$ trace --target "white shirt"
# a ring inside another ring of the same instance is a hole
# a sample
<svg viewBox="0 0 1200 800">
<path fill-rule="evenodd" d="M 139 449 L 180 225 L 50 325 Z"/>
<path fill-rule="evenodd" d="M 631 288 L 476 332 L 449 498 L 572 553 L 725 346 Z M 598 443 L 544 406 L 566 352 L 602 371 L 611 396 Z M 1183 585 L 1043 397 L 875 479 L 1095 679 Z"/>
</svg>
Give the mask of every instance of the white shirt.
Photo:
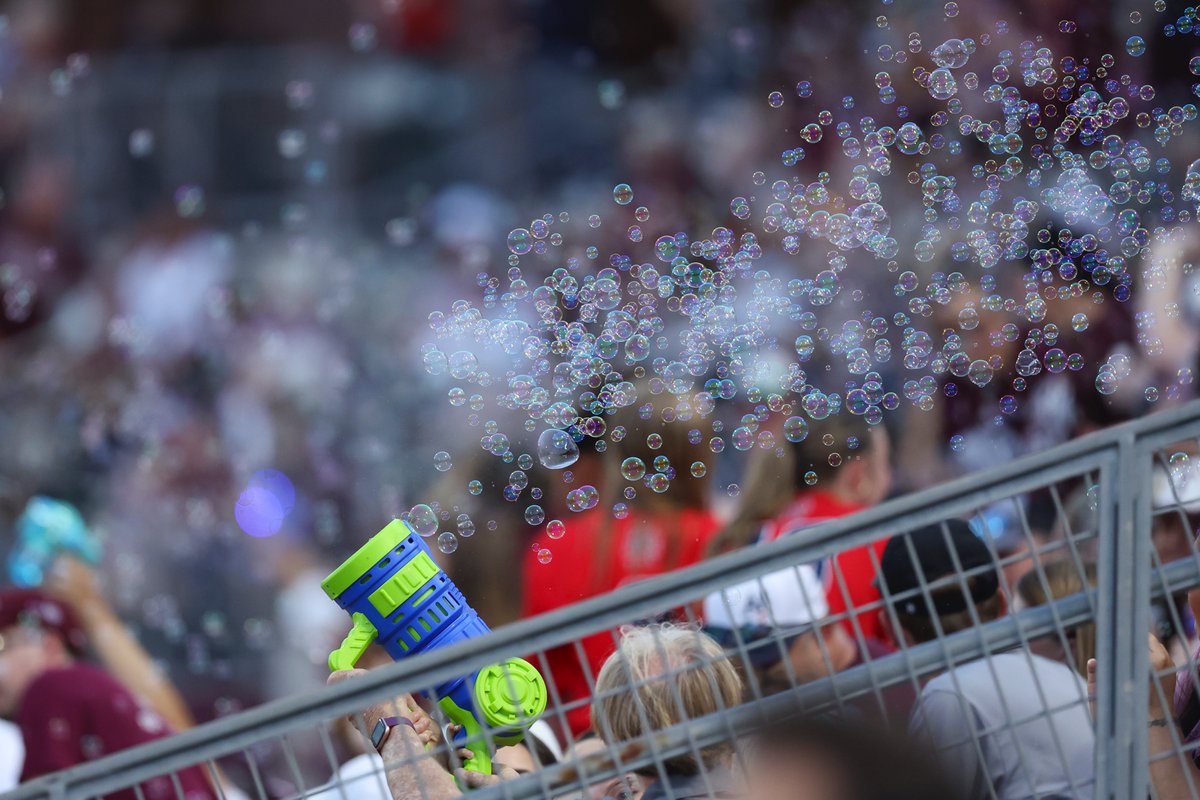
<svg viewBox="0 0 1200 800">
<path fill-rule="evenodd" d="M 1094 775 L 1094 736 L 1083 679 L 1067 665 L 1020 650 L 998 654 L 950 670 L 927 683 L 911 713 L 910 732 L 925 736 L 938 752 L 941 762 L 970 798 L 991 798 L 990 786 L 999 800 L 1015 800 L 1019 798 L 1092 798 Z"/>
<path fill-rule="evenodd" d="M 313 790 L 304 796 L 304 800 L 393 800 L 388 788 L 383 759 L 377 753 L 365 753 L 352 758 L 340 766 L 335 772 L 328 783 Z"/>
<path fill-rule="evenodd" d="M 24 747 L 22 734 L 16 725 L 0 719 L 0 793 L 13 789 L 19 784 L 24 761 Z"/>
</svg>

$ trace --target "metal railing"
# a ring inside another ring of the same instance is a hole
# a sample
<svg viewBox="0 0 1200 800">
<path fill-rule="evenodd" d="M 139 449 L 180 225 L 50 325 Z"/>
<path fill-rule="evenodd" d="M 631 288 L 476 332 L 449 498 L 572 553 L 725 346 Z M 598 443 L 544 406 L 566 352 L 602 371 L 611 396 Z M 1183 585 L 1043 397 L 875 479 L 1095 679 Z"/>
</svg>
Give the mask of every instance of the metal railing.
<svg viewBox="0 0 1200 800">
<path fill-rule="evenodd" d="M 531 774 L 472 792 L 482 799 L 562 796 L 637 769 L 663 772 L 666 760 L 739 738 L 773 717 L 838 710 L 855 703 L 879 707 L 887 690 L 907 686 L 918 692 L 926 676 L 1007 651 L 1022 652 L 1036 639 L 1067 641 L 1078 627 L 1094 623 L 1098 667 L 1094 706 L 1095 744 L 1093 785 L 1076 788 L 1081 794 L 1103 798 L 1144 798 L 1151 789 L 1147 737 L 1150 666 L 1147 646 L 1152 604 L 1163 607 L 1193 676 L 1198 676 L 1178 598 L 1200 583 L 1200 560 L 1193 546 L 1189 555 L 1163 564 L 1154 538 L 1164 520 L 1181 519 L 1190 544 L 1189 495 L 1174 482 L 1200 436 L 1200 401 L 1080 438 L 1055 448 L 760 545 L 752 547 L 496 630 L 486 637 L 388 665 L 361 677 L 308 695 L 287 698 L 205 724 L 192 730 L 33 781 L 4 796 L 3 800 L 72 800 L 97 797 L 197 765 L 251 795 L 266 797 L 331 789 L 305 773 L 333 773 L 344 759 L 328 724 L 371 704 L 430 687 L 515 655 L 524 655 L 545 672 L 552 700 L 547 717 L 565 728 L 568 712 L 591 698 L 559 696 L 547 654 L 573 652 L 594 689 L 594 677 L 581 643 L 597 633 L 618 640 L 620 625 L 667 616 L 696 622 L 695 602 L 738 583 L 825 559 L 839 552 L 954 518 L 976 519 L 988 508 L 1009 507 L 1010 538 L 1022 545 L 1011 552 L 991 548 L 996 569 L 1025 566 L 1044 586 L 1046 564 L 1066 560 L 1083 576 L 1086 562 L 1095 561 L 1096 584 L 1079 592 L 876 658 L 860 657 L 852 667 L 803 683 L 789 672 L 789 688 L 766 694 L 755 679 L 747 642 L 740 640 L 726 652 L 749 680 L 748 700 L 737 707 L 645 731 L 637 741 L 610 743 L 594 754 L 545 765 Z M 780 624 L 771 637 L 780 646 L 799 634 L 814 634 L 824 653 L 824 630 L 839 620 L 826 618 L 794 630 Z M 1031 523 L 1027 505 L 1034 491 L 1048 497 L 1055 519 L 1051 532 Z M 1174 502 L 1154 502 L 1162 483 L 1152 484 L 1156 472 L 1166 477 Z M 1178 733 L 1173 757 L 1185 768 L 1190 757 Z M 879 611 L 896 619 L 886 587 Z M 273 760 L 285 778 L 273 785 L 267 774 Z M 352 793 L 334 783 L 335 797 Z"/>
</svg>

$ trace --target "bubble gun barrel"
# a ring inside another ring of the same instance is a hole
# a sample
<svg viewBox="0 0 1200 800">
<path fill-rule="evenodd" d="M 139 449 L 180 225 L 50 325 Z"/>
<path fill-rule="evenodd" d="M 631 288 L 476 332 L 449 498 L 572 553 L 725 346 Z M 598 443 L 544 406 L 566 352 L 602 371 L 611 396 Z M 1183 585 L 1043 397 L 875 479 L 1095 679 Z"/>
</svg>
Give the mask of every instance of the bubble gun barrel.
<svg viewBox="0 0 1200 800">
<path fill-rule="evenodd" d="M 368 647 L 376 641 L 396 660 L 481 636 L 490 630 L 444 571 L 436 565 L 424 540 L 402 521 L 393 520 L 321 583 L 326 594 L 350 614 L 354 625 L 340 647 L 329 655 L 330 670 L 351 669 Z M 524 659 L 513 658 L 435 687 L 430 695 L 451 721 L 461 726 L 454 740 L 467 746 L 475 755 L 465 763 L 466 768 L 490 774 L 491 762 L 486 741 L 478 736 L 486 725 L 497 745 L 520 743 L 527 728 L 546 710 L 547 687 L 538 671 Z"/>
</svg>

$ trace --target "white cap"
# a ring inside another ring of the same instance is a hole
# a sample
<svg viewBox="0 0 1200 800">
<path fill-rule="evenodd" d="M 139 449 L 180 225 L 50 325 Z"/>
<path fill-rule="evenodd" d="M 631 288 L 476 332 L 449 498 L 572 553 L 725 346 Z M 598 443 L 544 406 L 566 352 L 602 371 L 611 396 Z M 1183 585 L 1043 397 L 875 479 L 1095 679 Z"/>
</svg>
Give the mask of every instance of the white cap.
<svg viewBox="0 0 1200 800">
<path fill-rule="evenodd" d="M 528 728 L 526 736 L 534 738 L 551 752 L 557 762 L 561 762 L 564 757 L 563 750 L 557 736 L 549 724 L 543 719 L 538 719 Z"/>
<path fill-rule="evenodd" d="M 707 596 L 704 601 L 703 610 L 706 625 L 719 628 L 738 629 L 745 627 L 788 627 L 799 626 L 814 622 L 828 615 L 828 607 L 822 582 L 811 565 L 805 564 L 765 574 L 761 577 L 730 586 Z"/>
<path fill-rule="evenodd" d="M 1152 498 L 1154 511 L 1178 508 L 1190 513 L 1200 512 L 1200 459 L 1196 460 L 1189 459 L 1180 463 L 1172 464 L 1167 468 L 1157 464 L 1153 469 L 1152 482 Z"/>
</svg>

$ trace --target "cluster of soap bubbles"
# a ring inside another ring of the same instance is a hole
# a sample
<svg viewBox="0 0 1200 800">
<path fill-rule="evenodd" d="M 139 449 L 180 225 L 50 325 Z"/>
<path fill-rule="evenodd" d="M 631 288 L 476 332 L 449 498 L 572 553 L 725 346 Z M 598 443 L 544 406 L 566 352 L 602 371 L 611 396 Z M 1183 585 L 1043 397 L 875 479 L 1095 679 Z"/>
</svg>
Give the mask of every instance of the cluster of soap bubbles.
<svg viewBox="0 0 1200 800">
<path fill-rule="evenodd" d="M 883 114 L 857 113 L 855 97 L 843 97 L 840 109 L 810 108 L 814 82 L 797 82 L 792 105 L 776 90 L 766 100 L 773 113 L 792 115 L 780 124 L 795 133 L 773 180 L 760 170 L 729 204 L 730 223 L 701 232 L 649 230 L 650 208 L 632 206 L 636 189 L 623 182 L 612 189 L 615 211 L 573 228 L 568 212 L 545 214 L 508 233 L 507 271 L 479 276 L 482 298 L 461 300 L 428 316 L 432 339 L 422 349 L 426 371 L 447 378 L 449 403 L 462 408 L 487 454 L 518 467 L 500 491 L 506 501 L 523 504 L 525 521 L 556 539 L 569 532 L 570 520 L 547 520 L 537 482 L 575 479 L 569 472 L 585 442 L 599 452 L 628 434 L 612 417 L 627 407 L 686 428 L 692 443 L 706 442 L 711 451 L 769 449 L 806 439 L 810 424 L 844 412 L 877 424 L 907 403 L 926 412 L 971 387 L 994 387 L 1000 416 L 1013 414 L 1038 375 L 1093 370 L 1098 393 L 1111 396 L 1134 371 L 1125 353 L 1091 365 L 1067 343 L 1092 325 L 1089 313 L 1074 312 L 1067 338 L 1053 321 L 1055 304 L 1127 302 L 1150 250 L 1191 222 L 1200 198 L 1200 159 L 1181 171 L 1167 159 L 1166 147 L 1198 118 L 1193 103 L 1167 104 L 1120 66 L 1120 59 L 1142 57 L 1148 46 L 1141 35 L 1128 38 L 1124 55 L 1055 53 L 1041 36 L 1017 42 L 1003 21 L 973 37 L 945 39 L 929 47 L 918 32 L 879 48 L 874 86 Z M 709 472 L 704 461 L 677 465 L 628 457 L 619 470 L 629 484 L 612 512 L 622 518 L 640 486 L 654 493 Z M 903 309 L 886 315 L 867 308 L 860 286 L 884 279 Z M 419 533 L 458 541 L 428 505 L 407 514 Z M 601 493 L 591 484 L 570 488 L 566 507 L 577 514 L 598 507 Z M 732 400 L 754 409 L 727 431 L 715 411 Z M 628 244 L 602 250 L 595 231 L 612 219 Z M 1163 28 L 1168 36 L 1198 31 L 1191 10 Z M 806 169 L 810 149 L 840 162 L 837 167 Z M 463 476 L 470 495 L 484 490 L 477 478 Z M 1058 32 L 1075 35 L 1077 23 L 1062 19 Z M 435 456 L 437 470 L 449 469 L 450 455 Z M 538 544 L 538 561 L 550 561 L 550 551 Z M 946 3 L 946 18 L 958 16 L 958 5 Z"/>
</svg>

